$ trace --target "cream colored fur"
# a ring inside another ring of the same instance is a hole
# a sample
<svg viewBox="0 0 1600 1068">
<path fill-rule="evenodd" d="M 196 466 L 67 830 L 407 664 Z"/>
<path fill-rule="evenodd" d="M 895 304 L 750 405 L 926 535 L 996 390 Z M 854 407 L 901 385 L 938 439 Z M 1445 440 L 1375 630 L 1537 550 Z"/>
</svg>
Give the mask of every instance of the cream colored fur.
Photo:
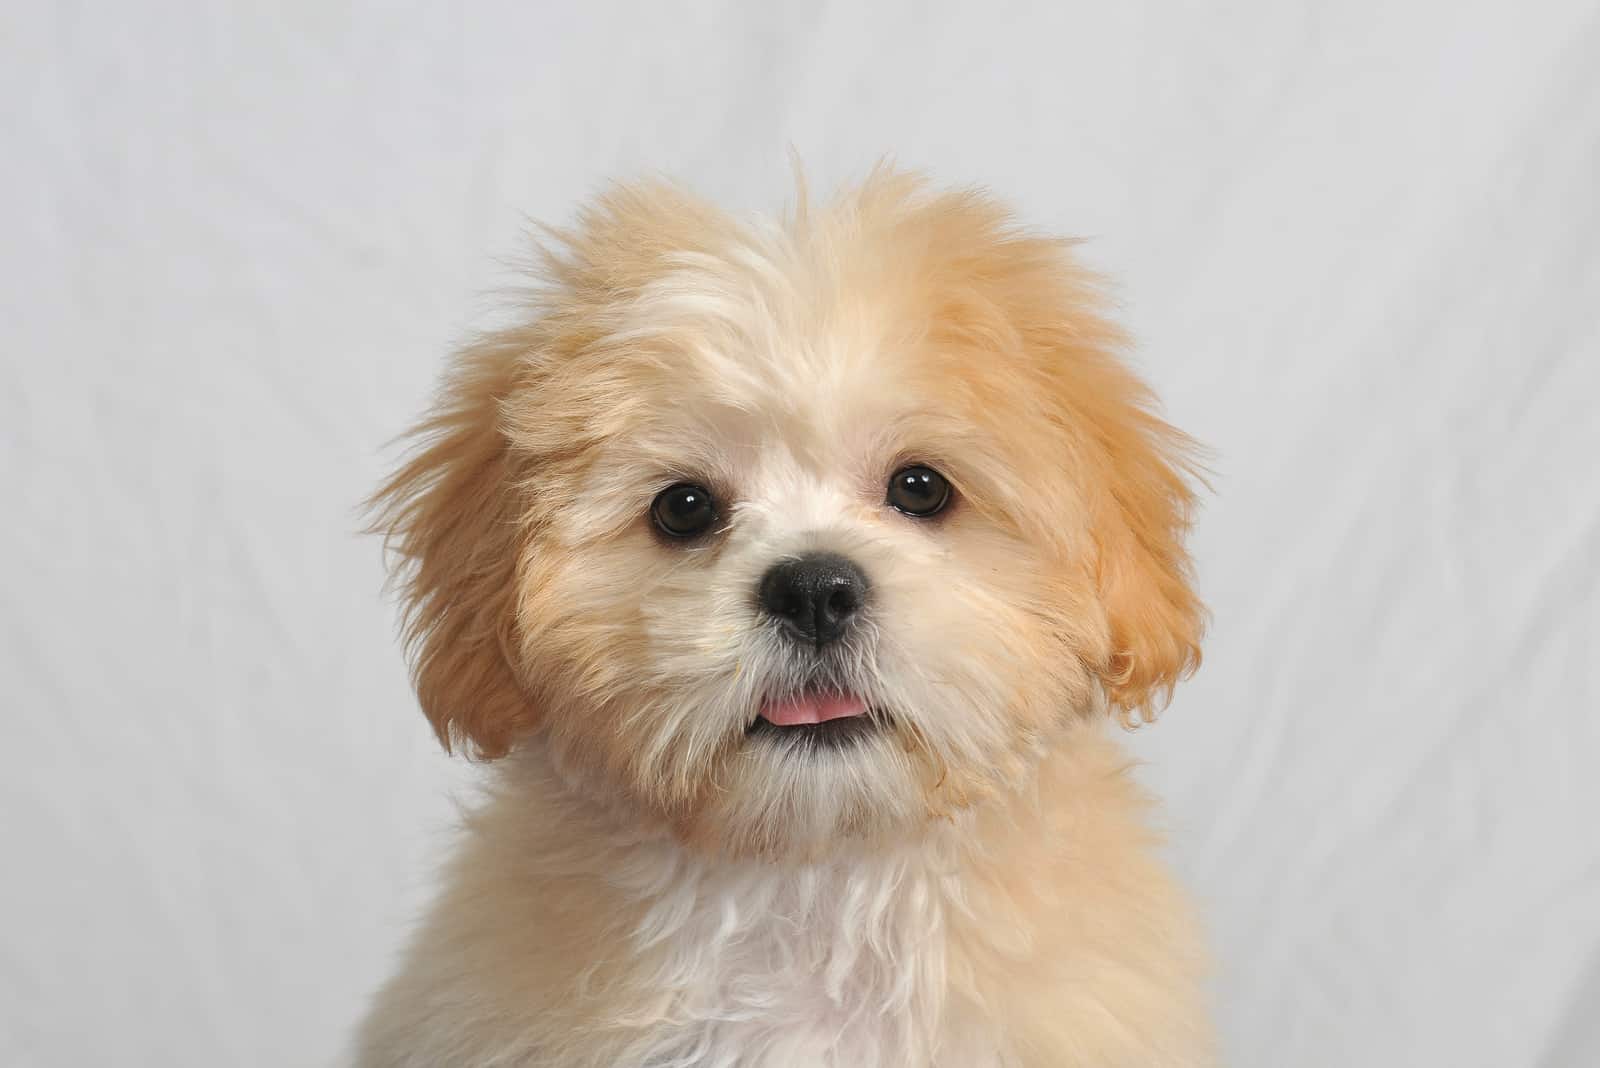
<svg viewBox="0 0 1600 1068">
<path fill-rule="evenodd" d="M 620 187 L 554 240 L 524 318 L 462 353 L 416 455 L 377 497 L 402 579 L 419 696 L 442 741 L 499 761 L 440 897 L 400 972 L 381 994 L 359 1040 L 362 1066 L 852 1066 L 1196 1066 L 1210 1063 L 1197 941 L 1186 907 L 1153 857 L 1144 807 L 1105 724 L 1149 714 L 1197 659 L 1202 613 L 1188 582 L 1186 439 L 1164 424 L 1120 358 L 1121 336 L 1098 315 L 1096 288 L 1060 243 L 1022 232 L 985 196 L 935 193 L 887 171 L 831 204 L 776 223 L 732 220 L 669 186 Z M 803 753 L 745 736 L 764 698 L 822 670 L 766 626 L 751 593 L 771 563 L 816 548 L 849 555 L 871 579 L 866 618 L 828 665 L 828 679 L 865 699 L 881 729 L 852 747 Z M 665 542 L 647 519 L 654 494 L 685 477 L 708 486 L 720 504 L 718 529 L 690 545 Z M 912 460 L 938 466 L 958 494 L 947 515 L 917 521 L 884 505 L 884 479 Z"/>
</svg>

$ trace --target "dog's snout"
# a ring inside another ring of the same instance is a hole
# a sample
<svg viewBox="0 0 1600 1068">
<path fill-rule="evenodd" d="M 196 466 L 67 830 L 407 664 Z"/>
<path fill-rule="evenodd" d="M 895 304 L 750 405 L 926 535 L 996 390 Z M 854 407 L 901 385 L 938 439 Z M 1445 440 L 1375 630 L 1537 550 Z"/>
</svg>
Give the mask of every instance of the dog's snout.
<svg viewBox="0 0 1600 1068">
<path fill-rule="evenodd" d="M 868 590 L 866 577 L 859 567 L 846 557 L 833 553 L 809 553 L 798 558 L 778 563 L 768 570 L 760 582 L 759 599 L 762 610 L 781 624 L 784 630 L 796 639 L 820 646 L 836 641 L 843 636 L 862 611 Z"/>
</svg>

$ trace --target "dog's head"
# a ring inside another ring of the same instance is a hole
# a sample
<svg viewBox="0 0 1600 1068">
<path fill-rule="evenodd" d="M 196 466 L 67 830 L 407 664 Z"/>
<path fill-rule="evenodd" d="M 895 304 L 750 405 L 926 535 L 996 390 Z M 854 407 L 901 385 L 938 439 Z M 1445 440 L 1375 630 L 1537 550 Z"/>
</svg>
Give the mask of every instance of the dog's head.
<svg viewBox="0 0 1600 1068">
<path fill-rule="evenodd" d="M 831 205 L 773 225 L 737 222 L 669 186 L 625 186 L 600 199 L 546 255 L 531 315 L 461 352 L 415 456 L 379 493 L 380 522 L 399 558 L 418 696 L 442 741 L 492 759 L 523 743 L 545 747 L 580 779 L 673 826 L 687 839 L 741 852 L 815 849 L 838 836 L 899 833 L 1022 780 L 1066 719 L 1107 708 L 1128 721 L 1150 713 L 1197 660 L 1202 619 L 1182 542 L 1192 501 L 1184 439 L 1153 414 L 1150 395 L 1119 360 L 1120 334 L 1098 315 L 1095 285 L 1073 263 L 1064 242 L 1027 235 L 979 193 L 933 194 L 909 177 L 883 173 Z"/>
</svg>

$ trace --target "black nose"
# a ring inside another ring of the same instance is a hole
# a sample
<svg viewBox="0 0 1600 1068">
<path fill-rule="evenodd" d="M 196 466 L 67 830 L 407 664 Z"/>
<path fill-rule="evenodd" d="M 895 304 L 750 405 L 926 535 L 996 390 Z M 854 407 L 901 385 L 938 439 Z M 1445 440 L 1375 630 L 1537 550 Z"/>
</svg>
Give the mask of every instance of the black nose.
<svg viewBox="0 0 1600 1068">
<path fill-rule="evenodd" d="M 790 636 L 819 646 L 838 640 L 860 613 L 867 594 L 867 579 L 855 564 L 843 556 L 832 553 L 812 553 L 774 565 L 764 576 L 759 587 L 760 605 L 765 612 L 779 621 Z"/>
</svg>

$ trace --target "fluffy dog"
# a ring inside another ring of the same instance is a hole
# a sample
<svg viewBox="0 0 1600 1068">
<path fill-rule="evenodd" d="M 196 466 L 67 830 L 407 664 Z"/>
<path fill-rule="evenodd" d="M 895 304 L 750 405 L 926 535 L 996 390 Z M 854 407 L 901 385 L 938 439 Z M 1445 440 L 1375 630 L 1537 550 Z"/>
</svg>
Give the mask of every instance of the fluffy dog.
<svg viewBox="0 0 1600 1068">
<path fill-rule="evenodd" d="M 1122 335 L 1100 315 L 1097 288 L 1063 242 L 1028 233 L 981 192 L 937 193 L 915 178 L 882 170 L 848 193 L 777 222 L 737 220 L 664 183 L 616 187 L 550 241 L 521 319 L 460 352 L 413 456 L 375 497 L 397 566 L 419 701 L 443 744 L 494 762 L 488 799 L 471 816 L 442 894 L 362 1030 L 360 1063 L 369 1068 L 811 1066 L 1190 1066 L 1210 1063 L 1198 943 L 1186 904 L 1153 856 L 1145 803 L 1105 723 L 1146 719 L 1197 664 L 1203 617 L 1183 544 L 1193 500 L 1189 441 L 1156 415 L 1150 394 L 1121 361 Z"/>
</svg>

